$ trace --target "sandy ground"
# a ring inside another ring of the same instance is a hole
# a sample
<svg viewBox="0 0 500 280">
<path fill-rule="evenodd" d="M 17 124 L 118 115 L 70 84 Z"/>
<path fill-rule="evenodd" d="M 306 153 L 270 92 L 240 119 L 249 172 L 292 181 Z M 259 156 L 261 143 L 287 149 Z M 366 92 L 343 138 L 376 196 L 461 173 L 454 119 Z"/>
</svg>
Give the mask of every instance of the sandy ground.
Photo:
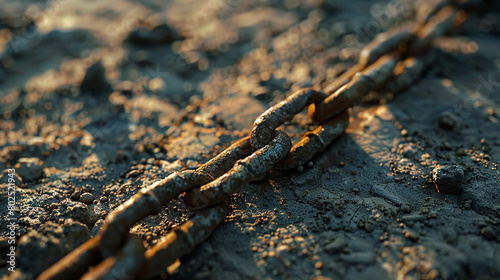
<svg viewBox="0 0 500 280">
<path fill-rule="evenodd" d="M 270 0 L 84 1 L 5 1 L 0 2 L 0 166 L 1 172 L 0 275 L 8 279 L 31 279 L 98 232 L 107 214 L 143 187 L 181 168 L 195 168 L 250 131 L 254 118 L 302 86 L 324 86 L 357 60 L 360 49 L 378 33 L 414 20 L 414 1 L 278 1 Z M 231 198 L 231 210 L 225 222 L 176 269 L 172 279 L 496 279 L 500 278 L 500 134 L 500 28 L 498 5 L 472 17 L 450 37 L 436 42 L 437 54 L 434 63 L 416 84 L 394 96 L 383 89 L 352 109 L 349 129 L 302 171 L 274 172 L 264 180 L 248 184 Z M 160 214 L 146 218 L 130 230 L 149 246 L 192 215 L 180 198 L 165 205 Z M 16 273 L 9 274 L 8 182 L 8 168 L 16 168 Z M 454 194 L 438 193 L 431 174 L 437 166 L 455 166 Z M 304 131 L 314 128 L 304 112 L 282 127 L 296 142 Z M 129 275 L 117 275 L 117 279 L 134 279 Z"/>
</svg>

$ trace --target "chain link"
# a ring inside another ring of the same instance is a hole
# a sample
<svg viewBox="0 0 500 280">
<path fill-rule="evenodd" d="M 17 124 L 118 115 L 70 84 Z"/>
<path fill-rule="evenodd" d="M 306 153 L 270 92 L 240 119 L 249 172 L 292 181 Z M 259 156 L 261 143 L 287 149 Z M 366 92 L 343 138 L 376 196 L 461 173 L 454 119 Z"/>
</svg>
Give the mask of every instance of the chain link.
<svg viewBox="0 0 500 280">
<path fill-rule="evenodd" d="M 41 274 L 37 279 L 114 279 L 118 275 L 137 275 L 145 279 L 167 272 L 167 267 L 175 263 L 179 258 L 192 252 L 196 246 L 205 240 L 218 225 L 223 222 L 228 210 L 228 198 L 242 186 L 253 180 L 259 179 L 272 169 L 283 170 L 299 167 L 309 162 L 314 155 L 326 149 L 329 144 L 344 132 L 349 122 L 348 109 L 371 91 L 381 89 L 396 93 L 414 83 L 434 58 L 434 51 L 429 51 L 435 39 L 442 36 L 464 22 L 467 16 L 465 9 L 473 9 L 486 0 L 443 0 L 423 3 L 417 10 L 417 19 L 413 29 L 399 28 L 380 34 L 361 51 L 357 65 L 352 67 L 321 91 L 308 88 L 300 89 L 281 102 L 269 109 L 256 119 L 249 137 L 243 138 L 197 169 L 179 171 L 143 189 L 109 214 L 99 234 L 86 242 Z M 202 210 L 180 226 L 175 228 L 147 251 L 139 238 L 129 233 L 129 229 L 136 223 L 149 215 L 158 214 L 164 204 L 186 192 L 184 200 L 188 207 Z M 275 129 L 306 108 L 312 121 L 320 124 L 313 131 L 307 132 L 299 142 L 292 147 L 290 138 L 283 132 Z M 96 267 L 88 272 L 90 266 Z"/>
<path fill-rule="evenodd" d="M 194 189 L 186 194 L 185 201 L 187 206 L 192 208 L 201 209 L 227 199 L 232 194 L 247 183 L 261 177 L 270 170 L 273 166 L 287 155 L 291 147 L 291 141 L 286 133 L 279 131 L 275 131 L 273 139 L 265 146 L 246 158 L 237 162 L 231 170 L 219 178 L 200 188 Z"/>
</svg>

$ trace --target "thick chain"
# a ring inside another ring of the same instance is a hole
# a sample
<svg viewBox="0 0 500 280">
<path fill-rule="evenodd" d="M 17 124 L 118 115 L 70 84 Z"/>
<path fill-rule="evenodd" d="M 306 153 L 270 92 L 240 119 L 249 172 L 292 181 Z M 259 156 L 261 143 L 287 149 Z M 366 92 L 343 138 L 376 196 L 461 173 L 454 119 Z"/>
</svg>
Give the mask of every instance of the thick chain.
<svg viewBox="0 0 500 280">
<path fill-rule="evenodd" d="M 109 214 L 99 234 L 86 242 L 41 274 L 37 279 L 114 279 L 118 275 L 138 275 L 142 280 L 167 272 L 167 267 L 175 263 L 179 258 L 192 252 L 196 246 L 205 240 L 218 225 L 223 222 L 228 210 L 228 198 L 242 186 L 253 180 L 261 179 L 270 169 L 281 170 L 294 168 L 307 164 L 315 154 L 322 151 L 346 129 L 349 121 L 348 109 L 371 91 L 382 89 L 396 93 L 414 83 L 433 59 L 432 44 L 435 39 L 444 35 L 454 27 L 463 23 L 467 16 L 464 10 L 473 9 L 486 1 L 483 0 L 446 0 L 423 6 L 417 10 L 417 21 L 413 29 L 399 28 L 380 34 L 361 51 L 358 63 L 321 91 L 305 88 L 299 90 L 258 117 L 249 136 L 240 140 L 212 159 L 195 170 L 179 171 L 143 189 Z M 129 234 L 129 229 L 136 223 L 149 215 L 155 215 L 161 210 L 162 206 L 185 192 L 185 202 L 188 207 L 202 210 L 189 220 L 166 235 L 154 246 L 147 251 L 138 237 Z M 315 130 L 306 133 L 302 139 L 292 147 L 290 138 L 283 132 L 275 130 L 281 125 L 306 108 L 311 119 L 320 124 Z M 90 266 L 96 267 L 88 272 Z"/>
</svg>

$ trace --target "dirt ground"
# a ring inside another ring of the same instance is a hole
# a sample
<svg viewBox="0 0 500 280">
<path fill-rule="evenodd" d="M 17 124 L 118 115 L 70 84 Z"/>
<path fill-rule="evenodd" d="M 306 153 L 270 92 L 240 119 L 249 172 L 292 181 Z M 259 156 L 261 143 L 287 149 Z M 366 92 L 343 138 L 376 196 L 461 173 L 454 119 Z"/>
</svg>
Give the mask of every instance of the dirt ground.
<svg viewBox="0 0 500 280">
<path fill-rule="evenodd" d="M 58 0 L 54 1 L 4 0 L 0 2 L 0 168 L 1 174 L 0 275 L 7 279 L 31 279 L 98 232 L 107 214 L 147 185 L 182 168 L 195 168 L 249 132 L 256 117 L 297 89 L 306 86 L 323 87 L 356 61 L 360 51 L 376 34 L 415 20 L 415 1 L 252 0 L 94 1 Z M 172 279 L 500 279 L 500 270 L 500 64 L 500 10 L 497 3 L 473 16 L 450 36 L 436 41 L 436 58 L 417 83 L 395 95 L 384 90 L 374 93 L 350 111 L 349 129 L 301 171 L 272 172 L 263 180 L 246 185 L 231 198 L 231 211 L 223 224 L 173 271 Z M 180 198 L 165 205 L 159 215 L 147 217 L 131 229 L 149 247 L 193 214 Z M 16 246 L 15 273 L 9 273 L 9 220 L 7 182 L 10 168 L 16 169 Z M 450 169 L 456 180 L 450 194 L 437 192 L 432 171 L 439 166 Z M 282 127 L 296 141 L 313 126 L 304 111 Z M 116 275 L 116 279 L 134 279 L 133 275 Z"/>
</svg>

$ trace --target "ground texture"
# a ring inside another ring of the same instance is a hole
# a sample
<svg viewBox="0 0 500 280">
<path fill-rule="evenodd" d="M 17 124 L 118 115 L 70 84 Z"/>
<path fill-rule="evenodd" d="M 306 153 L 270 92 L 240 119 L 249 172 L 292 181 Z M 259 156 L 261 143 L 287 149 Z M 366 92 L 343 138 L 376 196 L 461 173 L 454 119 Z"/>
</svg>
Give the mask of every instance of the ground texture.
<svg viewBox="0 0 500 280">
<path fill-rule="evenodd" d="M 355 62 L 362 47 L 378 33 L 415 20 L 414 1 L 222 0 L 136 1 L 4 1 L 0 10 L 0 109 L 1 231 L 0 277 L 31 279 L 98 232 L 107 214 L 143 187 L 182 168 L 195 168 L 241 137 L 249 134 L 254 118 L 298 88 L 309 86 L 323 87 Z M 416 84 L 395 95 L 383 91 L 372 94 L 352 110 L 348 130 L 301 171 L 273 172 L 266 179 L 246 185 L 231 199 L 231 211 L 223 224 L 176 269 L 173 279 L 496 279 L 500 278 L 500 122 L 500 13 L 497 6 L 470 18 L 460 30 L 436 42 L 436 59 Z M 165 205 L 160 214 L 146 218 L 130 230 L 149 246 L 193 214 L 180 198 Z M 16 168 L 17 237 L 16 274 L 8 274 L 8 196 L 7 192 L 8 168 Z M 303 132 L 314 128 L 304 112 L 281 127 L 297 141 Z M 437 191 L 434 181 L 451 174 L 450 194 Z"/>
</svg>

